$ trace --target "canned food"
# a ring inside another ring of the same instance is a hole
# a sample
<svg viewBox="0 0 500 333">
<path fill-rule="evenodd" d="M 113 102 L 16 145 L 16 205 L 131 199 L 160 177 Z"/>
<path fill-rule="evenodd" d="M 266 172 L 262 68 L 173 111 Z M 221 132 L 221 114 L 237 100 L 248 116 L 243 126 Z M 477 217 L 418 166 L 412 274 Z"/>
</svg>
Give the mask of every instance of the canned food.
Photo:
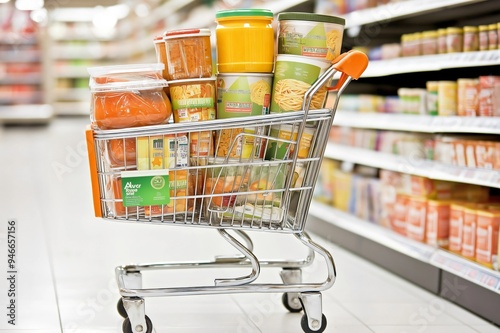
<svg viewBox="0 0 500 333">
<path fill-rule="evenodd" d="M 458 103 L 457 108 L 457 112 L 459 116 L 474 116 L 478 115 L 479 107 L 479 79 L 457 79 L 458 92 L 457 101 Z"/>
<path fill-rule="evenodd" d="M 294 13 L 282 13 L 278 15 L 279 26 L 278 31 L 278 54 L 289 54 L 332 60 L 339 56 L 341 51 L 343 32 L 345 21 L 343 18 L 333 16 L 298 12 Z"/>
<path fill-rule="evenodd" d="M 267 149 L 265 157 L 266 160 L 279 160 L 288 159 L 292 157 L 296 146 L 289 143 L 277 140 L 270 140 Z M 289 141 L 297 140 L 298 126 L 286 125 L 271 126 L 270 136 L 273 137 L 284 140 L 291 140 Z M 299 145 L 298 158 L 307 158 L 311 147 L 316 128 L 313 127 L 305 127 Z"/>
<path fill-rule="evenodd" d="M 276 67 L 274 77 L 272 93 L 272 99 L 270 113 L 277 113 L 301 110 L 305 94 L 311 86 L 326 70 L 331 64 L 330 62 L 318 59 L 313 59 L 301 56 L 289 55 L 278 55 L 276 61 Z M 327 89 L 325 85 L 316 92 L 312 99 L 310 109 L 320 109 L 324 107 L 326 101 Z"/>
<path fill-rule="evenodd" d="M 441 116 L 449 116 L 457 114 L 457 83 L 454 81 L 438 81 L 438 114 Z"/>
<path fill-rule="evenodd" d="M 217 69 L 219 73 L 232 73 L 247 72 L 270 73 L 273 71 L 274 59 L 274 31 L 272 25 L 273 17 L 273 13 L 266 9 L 238 9 L 234 10 L 223 10 L 216 13 L 216 18 L 217 26 L 215 31 L 216 35 L 217 59 Z"/>
<path fill-rule="evenodd" d="M 215 78 L 211 77 L 211 78 L 179 80 L 169 82 L 171 99 L 174 117 L 174 122 L 194 122 L 198 121 L 211 120 L 215 119 L 216 114 L 215 109 L 215 100 L 216 96 L 215 89 Z"/>
<path fill-rule="evenodd" d="M 167 64 L 167 80 L 179 80 L 183 79 L 212 77 L 212 52 L 210 38 L 211 33 L 209 29 L 186 29 L 166 32 L 163 37 L 165 44 L 165 48 Z"/>
<path fill-rule="evenodd" d="M 233 118 L 258 115 L 268 114 L 270 105 L 272 81 L 273 74 L 233 73 L 231 74 L 217 74 L 217 119 Z"/>
</svg>

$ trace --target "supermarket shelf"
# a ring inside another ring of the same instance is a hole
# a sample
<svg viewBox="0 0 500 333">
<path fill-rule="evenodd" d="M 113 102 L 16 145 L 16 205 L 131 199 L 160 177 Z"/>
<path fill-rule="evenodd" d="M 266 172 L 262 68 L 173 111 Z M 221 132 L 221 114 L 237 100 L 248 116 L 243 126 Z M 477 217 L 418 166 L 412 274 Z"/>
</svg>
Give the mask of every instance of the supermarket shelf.
<svg viewBox="0 0 500 333">
<path fill-rule="evenodd" d="M 0 51 L 0 62 L 7 63 L 37 63 L 41 61 L 41 52 L 32 50 L 28 51 L 24 50 L 10 50 L 6 51 Z"/>
<path fill-rule="evenodd" d="M 449 116 L 445 117 L 422 115 L 371 113 L 343 111 L 339 110 L 335 116 L 334 125 L 341 126 L 358 128 L 388 130 L 405 131 L 428 133 L 468 133 L 491 134 L 496 134 L 500 133 L 500 117 L 469 117 Z"/>
<path fill-rule="evenodd" d="M 53 118 L 54 114 L 52 107 L 50 105 L 42 104 L 34 104 L 28 105 L 0 106 L 0 123 L 9 124 L 44 124 L 49 122 Z"/>
<path fill-rule="evenodd" d="M 437 71 L 445 69 L 488 66 L 500 65 L 500 50 L 492 50 L 490 51 L 466 52 L 409 57 L 404 57 L 386 60 L 370 61 L 368 67 L 361 77 L 378 77 L 399 74 L 421 72 Z"/>
<path fill-rule="evenodd" d="M 55 66 L 55 71 L 53 75 L 54 78 L 88 78 L 89 74 L 86 66 Z"/>
<path fill-rule="evenodd" d="M 54 113 L 57 115 L 66 115 L 70 116 L 89 115 L 89 110 L 90 104 L 87 102 L 82 102 L 78 101 L 80 102 L 56 102 L 52 104 L 52 105 L 54 109 Z"/>
<path fill-rule="evenodd" d="M 4 77 L 0 77 L 0 85 L 14 85 L 19 84 L 34 85 L 38 85 L 42 84 L 42 77 L 41 73 L 31 73 L 29 74 L 20 74 L 12 75 Z"/>
<path fill-rule="evenodd" d="M 407 0 L 405 1 L 399 1 L 376 7 L 352 12 L 345 15 L 346 23 L 346 28 L 350 28 L 373 23 L 385 22 L 412 16 L 416 16 L 443 9 L 449 7 L 465 5 L 479 2 L 485 0 Z"/>
<path fill-rule="evenodd" d="M 310 207 L 309 213 L 308 230 L 321 236 L 412 282 L 461 306 L 498 325 L 500 321 L 497 311 L 500 304 L 500 273 L 454 254 L 431 246 L 413 241 L 383 227 L 366 221 L 327 205 L 313 201 Z"/>
<path fill-rule="evenodd" d="M 326 148 L 325 157 L 329 158 L 373 167 L 383 169 L 439 180 L 457 182 L 480 185 L 489 187 L 500 188 L 500 172 L 497 170 L 468 168 L 449 165 L 427 160 L 411 158 L 359 148 L 329 143 Z"/>
<path fill-rule="evenodd" d="M 76 101 L 89 100 L 90 102 L 90 96 L 89 89 L 87 88 L 68 88 L 66 89 L 60 88 L 55 90 L 54 95 L 58 101 L 71 101 L 78 100 Z"/>
<path fill-rule="evenodd" d="M 5 104 L 36 104 L 41 102 L 43 98 L 43 93 L 41 92 L 29 92 L 25 93 L 19 92 L 13 92 L 8 95 L 3 93 L 0 97 L 0 105 Z"/>
</svg>

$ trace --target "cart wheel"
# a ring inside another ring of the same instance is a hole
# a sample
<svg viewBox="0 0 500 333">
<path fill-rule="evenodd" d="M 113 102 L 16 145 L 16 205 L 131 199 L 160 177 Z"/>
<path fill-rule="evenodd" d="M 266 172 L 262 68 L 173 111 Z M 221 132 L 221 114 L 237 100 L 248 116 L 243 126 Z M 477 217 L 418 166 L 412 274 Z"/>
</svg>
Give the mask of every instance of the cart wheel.
<svg viewBox="0 0 500 333">
<path fill-rule="evenodd" d="M 117 304 L 117 310 L 121 317 L 126 318 L 128 317 L 128 315 L 124 307 L 123 300 L 124 299 L 120 298 Z"/>
<path fill-rule="evenodd" d="M 133 333 L 131 326 L 130 320 L 127 316 L 124 321 L 122 327 L 122 329 L 123 333 Z M 145 332 L 143 329 L 142 333 L 152 333 L 153 331 L 153 326 L 151 321 L 149 317 L 147 316 L 145 316 L 146 326 L 147 324 L 147 329 Z"/>
<path fill-rule="evenodd" d="M 289 301 L 288 293 L 284 293 L 282 297 L 282 302 L 285 308 L 289 311 L 293 313 L 301 312 L 302 310 L 302 306 L 299 298 L 298 297 L 294 299 L 293 300 L 291 304 Z"/>
<path fill-rule="evenodd" d="M 309 328 L 308 322 L 308 318 L 306 314 L 305 313 L 302 317 L 301 322 L 301 326 L 304 332 L 307 333 L 322 333 L 326 329 L 327 323 L 326 315 L 322 314 L 322 322 L 321 327 L 320 327 L 316 330 L 311 330 L 313 329 Z"/>
</svg>

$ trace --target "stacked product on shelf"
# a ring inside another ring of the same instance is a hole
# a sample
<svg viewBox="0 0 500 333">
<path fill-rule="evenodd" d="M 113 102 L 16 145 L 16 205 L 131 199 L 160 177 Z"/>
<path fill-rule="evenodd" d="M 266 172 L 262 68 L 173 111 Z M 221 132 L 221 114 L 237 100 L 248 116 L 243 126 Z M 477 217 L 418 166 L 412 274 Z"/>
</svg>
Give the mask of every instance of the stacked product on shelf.
<svg viewBox="0 0 500 333">
<path fill-rule="evenodd" d="M 315 11 L 319 13 L 324 12 L 328 12 L 342 14 L 346 14 L 351 12 L 379 6 L 400 1 L 402 0 L 369 0 L 365 1 L 353 0 L 320 0 L 316 2 L 316 7 Z"/>
<path fill-rule="evenodd" d="M 475 261 L 489 268 L 497 267 L 496 260 L 497 256 L 500 221 L 500 205 L 497 197 L 491 195 L 489 188 L 476 185 L 434 180 L 427 178 L 380 169 L 379 175 L 372 169 L 349 172 L 342 170 L 339 162 L 331 160 L 324 160 L 315 194 L 317 201 L 329 204 L 338 209 L 352 214 L 362 219 L 373 222 L 414 240 L 452 251 L 464 257 Z"/>
</svg>

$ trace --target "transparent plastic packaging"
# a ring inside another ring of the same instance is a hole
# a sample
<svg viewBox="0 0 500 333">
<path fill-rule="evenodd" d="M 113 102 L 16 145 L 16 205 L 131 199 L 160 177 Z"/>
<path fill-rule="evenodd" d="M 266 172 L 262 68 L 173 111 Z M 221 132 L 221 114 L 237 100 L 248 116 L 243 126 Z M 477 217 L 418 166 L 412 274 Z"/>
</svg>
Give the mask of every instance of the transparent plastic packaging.
<svg viewBox="0 0 500 333">
<path fill-rule="evenodd" d="M 88 69 L 91 76 L 90 80 L 91 98 L 91 120 L 94 127 L 101 129 L 111 129 L 135 127 L 167 123 L 171 115 L 171 104 L 163 89 L 168 86 L 167 81 L 163 79 L 162 74 L 163 64 L 145 64 L 143 65 L 126 65 L 94 67 Z"/>
</svg>

